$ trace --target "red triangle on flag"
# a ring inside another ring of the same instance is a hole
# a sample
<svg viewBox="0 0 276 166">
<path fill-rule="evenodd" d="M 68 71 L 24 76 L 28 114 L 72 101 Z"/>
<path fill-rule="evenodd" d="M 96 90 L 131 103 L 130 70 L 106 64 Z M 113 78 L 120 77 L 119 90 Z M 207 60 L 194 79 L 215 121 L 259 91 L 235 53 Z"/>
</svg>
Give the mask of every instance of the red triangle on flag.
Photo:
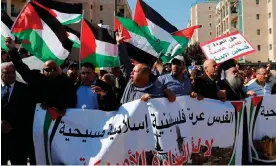
<svg viewBox="0 0 276 166">
<path fill-rule="evenodd" d="M 177 36 L 182 36 L 187 38 L 190 39 L 191 39 L 193 34 L 196 29 L 201 28 L 201 25 L 197 25 L 195 26 L 181 30 L 173 33 L 171 34 Z"/>
<path fill-rule="evenodd" d="M 144 26 L 148 26 L 148 25 L 145 14 L 141 5 L 141 4 L 140 0 L 137 0 L 136 7 L 135 11 L 134 20 L 140 27 Z"/>
<path fill-rule="evenodd" d="M 234 106 L 236 111 L 239 112 L 240 112 L 241 108 L 242 108 L 244 103 L 240 101 L 233 101 L 231 102 L 233 106 Z"/>
<path fill-rule="evenodd" d="M 95 53 L 96 51 L 96 40 L 92 30 L 91 29 L 84 19 L 82 21 L 81 38 L 81 44 L 80 59 L 81 61 L 87 57 Z"/>
<path fill-rule="evenodd" d="M 122 36 L 126 37 L 123 39 L 126 40 L 131 38 L 131 37 L 127 29 L 124 27 L 123 26 L 117 18 L 115 16 L 114 21 L 115 19 L 114 30 L 117 31 L 121 25 L 123 28 L 122 32 Z"/>
<path fill-rule="evenodd" d="M 26 7 L 24 8 L 22 12 L 18 17 L 14 25 L 12 32 L 14 33 L 21 32 L 32 29 L 43 29 L 43 26 L 40 17 L 37 13 L 32 4 L 28 3 Z"/>
</svg>

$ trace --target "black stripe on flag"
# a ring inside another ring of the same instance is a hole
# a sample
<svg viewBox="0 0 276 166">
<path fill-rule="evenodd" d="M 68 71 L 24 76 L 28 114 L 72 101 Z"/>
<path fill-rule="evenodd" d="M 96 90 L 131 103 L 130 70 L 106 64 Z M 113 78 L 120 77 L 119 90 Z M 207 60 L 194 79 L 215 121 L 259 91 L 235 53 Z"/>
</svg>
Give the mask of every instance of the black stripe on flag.
<svg viewBox="0 0 276 166">
<path fill-rule="evenodd" d="M 140 3 L 145 15 L 147 19 L 152 20 L 150 21 L 157 25 L 161 28 L 162 28 L 166 31 L 170 33 L 172 33 L 178 31 L 178 30 L 175 26 L 171 25 L 168 21 L 152 8 L 142 0 L 140 0 Z"/>
<path fill-rule="evenodd" d="M 82 3 L 75 3 L 73 4 L 60 2 L 52 0 L 34 0 L 36 1 L 42 5 L 48 8 L 56 10 L 63 13 L 74 14 L 82 14 Z"/>
<path fill-rule="evenodd" d="M 155 62 L 156 62 L 157 58 L 154 56 L 142 50 L 127 42 L 123 42 L 120 44 L 124 47 L 125 47 L 127 53 L 130 58 L 133 59 L 137 60 L 140 63 L 146 64 L 151 67 L 152 67 Z M 120 47 L 118 48 L 120 49 Z M 122 50 L 118 50 L 120 51 Z"/>
<path fill-rule="evenodd" d="M 72 48 L 73 42 L 70 40 L 69 40 L 65 29 L 61 23 L 53 16 L 47 11 L 44 9 L 38 6 L 31 2 L 30 2 L 33 6 L 36 11 L 40 17 L 49 27 L 55 34 L 59 40 L 62 44 L 63 48 L 64 48 L 70 52 Z"/>
<path fill-rule="evenodd" d="M 10 30 L 13 24 L 13 21 L 11 19 L 7 14 L 7 13 L 2 10 L 1 11 L 1 20 Z"/>
<path fill-rule="evenodd" d="M 89 21 L 85 20 L 87 24 L 88 24 L 94 35 L 96 39 L 97 40 L 109 43 L 115 44 L 117 43 L 115 38 L 115 34 L 113 30 L 109 30 L 105 28 L 99 27 L 97 24 L 93 23 L 89 23 Z"/>
</svg>

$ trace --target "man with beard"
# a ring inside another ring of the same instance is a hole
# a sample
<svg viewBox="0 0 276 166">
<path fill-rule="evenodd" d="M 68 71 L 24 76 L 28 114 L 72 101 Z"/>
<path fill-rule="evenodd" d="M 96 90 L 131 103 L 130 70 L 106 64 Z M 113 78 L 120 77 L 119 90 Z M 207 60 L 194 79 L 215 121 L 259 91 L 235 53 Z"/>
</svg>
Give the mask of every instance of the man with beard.
<svg viewBox="0 0 276 166">
<path fill-rule="evenodd" d="M 239 76 L 238 75 L 238 70 L 236 66 L 235 60 L 231 59 L 221 64 L 221 68 L 224 72 L 225 79 L 219 81 L 218 84 L 220 88 L 221 89 L 226 90 L 226 96 L 227 100 L 233 101 L 238 100 L 243 100 L 244 97 L 245 99 L 245 95 L 243 92 L 242 87 L 243 85 L 241 80 Z"/>
</svg>

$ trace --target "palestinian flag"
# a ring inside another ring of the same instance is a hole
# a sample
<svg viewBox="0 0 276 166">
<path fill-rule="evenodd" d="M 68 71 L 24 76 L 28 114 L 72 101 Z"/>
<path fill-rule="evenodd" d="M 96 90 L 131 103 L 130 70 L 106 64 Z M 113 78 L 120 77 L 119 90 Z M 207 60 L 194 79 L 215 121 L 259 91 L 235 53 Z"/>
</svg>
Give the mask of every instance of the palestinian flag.
<svg viewBox="0 0 276 166">
<path fill-rule="evenodd" d="M 116 31 L 121 24 L 123 27 L 123 36 L 125 36 L 127 40 L 127 41 L 123 43 L 129 53 L 129 57 L 136 60 L 141 63 L 144 63 L 150 66 L 152 66 L 159 57 L 163 49 L 158 42 L 154 40 L 145 32 L 144 31 L 137 23 L 130 19 L 120 17 L 116 17 L 115 20 L 115 29 Z"/>
<path fill-rule="evenodd" d="M 184 36 L 174 35 L 173 33 L 179 31 L 176 27 L 172 25 L 156 11 L 148 5 L 142 0 L 137 0 L 136 8 L 135 10 L 134 21 L 149 35 L 155 40 L 159 42 L 163 49 L 162 53 L 166 56 L 174 56 L 182 53 L 188 44 L 189 40 L 188 38 Z"/>
<path fill-rule="evenodd" d="M 118 50 L 114 33 L 113 31 L 109 31 L 108 29 L 102 28 L 95 24 L 91 24 L 87 21 L 83 19 L 82 23 L 81 36 L 81 46 L 80 57 L 81 63 L 89 62 L 94 64 L 95 68 L 99 68 L 118 67 L 119 65 Z"/>
<path fill-rule="evenodd" d="M 63 62 L 68 56 L 71 50 L 73 43 L 68 39 L 66 31 L 62 24 L 46 10 L 38 6 L 32 2 L 26 4 L 25 8 L 22 9 L 21 14 L 17 18 L 16 22 L 14 24 L 12 31 L 15 36 L 22 40 L 28 41 L 30 43 L 21 45 L 26 49 L 32 54 L 37 57 L 44 62 L 48 60 L 53 60 L 57 62 L 57 64 L 62 64 Z"/>
<path fill-rule="evenodd" d="M 8 48 L 5 43 L 6 37 L 10 37 L 14 40 L 15 38 L 13 34 L 11 34 L 11 28 L 13 24 L 13 22 L 9 16 L 8 17 L 7 13 L 2 10 L 1 11 L 1 48 L 7 51 L 8 51 Z"/>
<path fill-rule="evenodd" d="M 73 29 L 68 26 L 64 26 L 65 30 L 66 28 L 68 38 L 73 42 L 73 47 L 78 48 L 80 48 L 80 33 L 77 31 Z"/>
<path fill-rule="evenodd" d="M 82 17 L 82 11 L 83 11 L 82 7 L 82 3 L 72 4 L 60 2 L 53 0 L 33 0 L 33 3 L 48 11 L 52 16 L 56 17 L 56 19 L 60 21 L 63 25 L 68 25 L 81 22 Z"/>
</svg>

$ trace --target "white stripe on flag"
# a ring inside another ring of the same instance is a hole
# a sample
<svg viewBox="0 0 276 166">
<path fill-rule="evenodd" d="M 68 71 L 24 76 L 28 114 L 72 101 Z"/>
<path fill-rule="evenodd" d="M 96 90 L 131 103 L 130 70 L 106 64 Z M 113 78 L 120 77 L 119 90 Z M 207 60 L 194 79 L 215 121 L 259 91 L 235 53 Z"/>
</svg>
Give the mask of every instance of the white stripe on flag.
<svg viewBox="0 0 276 166">
<path fill-rule="evenodd" d="M 65 60 L 68 56 L 70 52 L 64 48 L 63 49 L 62 44 L 56 35 L 50 28 L 42 19 L 41 21 L 43 26 L 43 30 L 35 30 L 41 38 L 46 44 L 48 47 L 57 58 L 61 60 Z"/>
<path fill-rule="evenodd" d="M 68 38 L 73 41 L 79 44 L 80 44 L 80 41 L 79 36 L 78 38 L 75 34 L 68 32 L 66 32 L 70 35 L 69 36 Z"/>
<path fill-rule="evenodd" d="M 1 21 L 1 35 L 2 35 L 6 38 L 7 37 L 11 37 L 14 41 L 15 39 L 15 38 L 13 34 L 12 34 L 10 29 Z"/>
<path fill-rule="evenodd" d="M 96 53 L 99 54 L 107 56 L 118 56 L 118 48 L 116 44 L 109 43 L 97 40 L 96 41 Z"/>
<path fill-rule="evenodd" d="M 57 19 L 62 23 L 75 19 L 78 17 L 80 17 L 81 14 L 75 14 L 63 13 L 56 10 L 52 9 L 57 15 Z M 79 21 L 75 22 L 76 23 L 80 22 L 81 18 Z"/>
</svg>

